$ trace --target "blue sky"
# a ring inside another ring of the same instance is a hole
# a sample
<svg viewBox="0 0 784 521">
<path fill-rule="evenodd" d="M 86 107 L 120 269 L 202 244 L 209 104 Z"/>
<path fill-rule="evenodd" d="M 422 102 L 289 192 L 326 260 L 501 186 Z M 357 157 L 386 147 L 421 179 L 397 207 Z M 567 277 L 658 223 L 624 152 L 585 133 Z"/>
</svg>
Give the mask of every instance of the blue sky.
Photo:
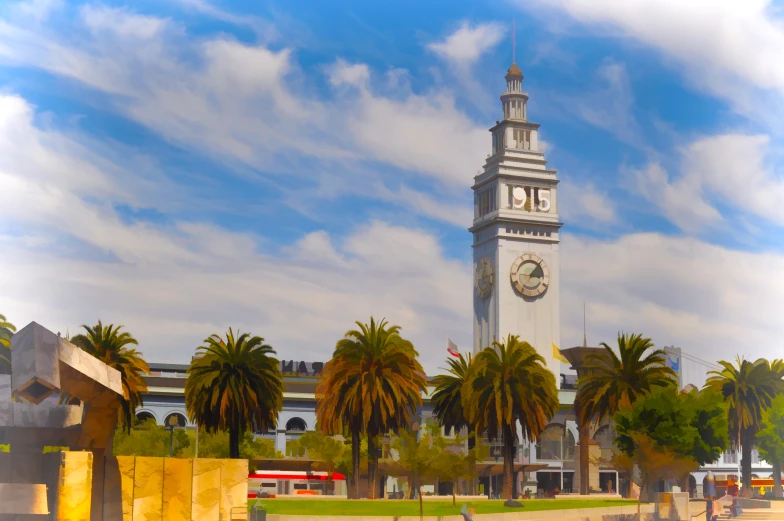
<svg viewBox="0 0 784 521">
<path fill-rule="evenodd" d="M 60 332 L 96 321 L 122 323 L 136 335 L 148 360 L 184 362 L 204 337 L 232 326 L 264 336 L 285 359 L 325 360 L 342 332 L 371 313 L 399 324 L 415 342 L 429 371 L 441 366 L 447 334 L 467 348 L 471 340 L 471 183 L 490 148 L 488 129 L 499 117 L 503 75 L 512 60 L 512 20 L 516 24 L 517 57 L 530 98 L 529 119 L 539 123 L 548 161 L 559 172 L 563 221 L 562 344 L 582 341 L 582 303 L 587 302 L 590 341 L 611 341 L 618 330 L 644 332 L 659 345 L 674 344 L 706 359 L 782 354 L 784 182 L 781 177 L 784 30 L 780 6 L 767 2 L 682 2 L 675 0 L 539 0 L 491 2 L 396 2 L 381 6 L 365 2 L 225 2 L 201 0 L 83 2 L 29 0 L 4 2 L 0 12 L 0 311 L 19 326 L 33 320 Z"/>
</svg>

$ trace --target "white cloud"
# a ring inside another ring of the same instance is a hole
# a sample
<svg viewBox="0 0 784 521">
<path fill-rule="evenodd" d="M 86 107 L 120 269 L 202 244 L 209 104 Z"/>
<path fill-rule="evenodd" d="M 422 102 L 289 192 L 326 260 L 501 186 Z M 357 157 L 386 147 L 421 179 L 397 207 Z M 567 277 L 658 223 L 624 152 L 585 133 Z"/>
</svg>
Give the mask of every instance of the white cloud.
<svg viewBox="0 0 784 521">
<path fill-rule="evenodd" d="M 328 74 L 331 85 L 335 86 L 350 85 L 357 87 L 364 87 L 370 79 L 370 72 L 367 64 L 351 64 L 342 59 L 338 59 L 328 70 Z"/>
<path fill-rule="evenodd" d="M 430 43 L 427 48 L 445 62 L 446 72 L 457 80 L 462 90 L 463 97 L 476 107 L 483 111 L 489 110 L 491 106 L 497 106 L 497 92 L 492 92 L 487 89 L 480 80 L 482 73 L 478 72 L 487 69 L 482 67 L 479 59 L 498 44 L 505 35 L 506 29 L 502 24 L 492 22 L 473 25 L 467 22 L 462 22 L 459 27 L 442 41 Z M 438 70 L 436 77 L 440 77 L 442 71 Z"/>
<path fill-rule="evenodd" d="M 559 214 L 564 220 L 573 222 L 578 221 L 584 226 L 607 225 L 614 223 L 617 218 L 614 203 L 606 192 L 599 191 L 593 183 L 581 183 L 569 180 L 559 187 L 559 199 L 558 204 Z"/>
<path fill-rule="evenodd" d="M 388 71 L 385 84 L 374 90 L 370 85 L 371 74 L 367 64 L 338 60 L 325 72 L 335 88 L 331 95 L 318 92 L 308 77 L 321 71 L 301 71 L 292 50 L 247 44 L 217 36 L 200 39 L 188 36 L 174 21 L 135 14 L 127 9 L 83 8 L 80 23 L 99 30 L 77 32 L 65 39 L 59 28 L 32 28 L 16 18 L 0 24 L 0 58 L 20 66 L 42 68 L 108 94 L 108 107 L 160 134 L 167 140 L 234 165 L 245 164 L 256 170 L 276 171 L 313 180 L 321 174 L 303 163 L 316 158 L 325 170 L 341 169 L 347 162 L 364 165 L 368 162 L 386 163 L 410 173 L 411 177 L 426 175 L 452 190 L 469 182 L 489 148 L 489 137 L 483 126 L 478 126 L 456 106 L 454 94 L 445 88 L 414 94 L 403 70 Z M 359 97 L 355 90 L 336 88 L 348 84 L 362 87 Z M 128 35 L 135 35 L 134 45 L 128 44 Z M 400 172 L 395 172 L 392 182 L 400 181 Z"/>
<path fill-rule="evenodd" d="M 170 225 L 122 220 L 113 208 L 120 203 L 132 204 L 141 194 L 134 189 L 148 181 L 141 174 L 88 151 L 71 137 L 34 127 L 32 108 L 18 97 L 0 97 L 0 224 L 25 231 L 22 237 L 0 228 L 1 310 L 21 327 L 33 319 L 58 332 L 100 319 L 125 325 L 140 341 L 142 350 L 149 360 L 185 361 L 207 335 L 233 327 L 263 335 L 284 357 L 327 360 L 338 338 L 357 320 L 367 320 L 371 314 L 400 324 L 422 353 L 423 360 L 432 371 L 443 359 L 443 340 L 447 334 L 467 342 L 470 337 L 463 321 L 470 309 L 470 266 L 444 256 L 436 237 L 424 231 L 374 221 L 356 229 L 346 237 L 334 237 L 322 231 L 306 235 L 293 245 L 276 252 L 263 238 L 198 221 L 177 220 Z"/>
<path fill-rule="evenodd" d="M 127 38 L 149 39 L 158 35 L 167 25 L 168 20 L 150 16 L 145 16 L 132 13 L 124 9 L 117 9 L 100 6 L 82 5 L 81 10 L 81 16 L 86 26 L 93 31 L 113 31 L 118 37 Z"/>
<path fill-rule="evenodd" d="M 44 20 L 55 10 L 62 6 L 62 0 L 27 0 L 17 2 L 11 5 L 11 10 L 16 14 L 25 17 L 29 17 L 35 20 Z"/>
<path fill-rule="evenodd" d="M 588 302 L 588 342 L 595 345 L 602 340 L 612 344 L 619 330 L 643 333 L 651 337 L 658 346 L 675 345 L 706 360 L 733 359 L 737 355 L 775 357 L 783 346 L 779 302 L 784 291 L 784 279 L 779 275 L 784 268 L 784 256 L 780 254 L 743 252 L 708 244 L 696 239 L 672 237 L 656 234 L 631 234 L 614 241 L 594 240 L 567 235 L 563 239 L 562 255 L 563 291 L 562 297 L 563 345 L 582 345 L 582 303 Z"/>
<path fill-rule="evenodd" d="M 784 66 L 780 57 L 784 52 L 784 21 L 770 0 L 752 0 L 740 2 L 733 0 L 632 0 L 620 2 L 616 0 L 557 0 L 540 2 L 518 2 L 519 7 L 539 14 L 544 9 L 550 12 L 564 12 L 605 36 L 610 35 L 634 39 L 662 52 L 668 60 L 679 65 L 684 75 L 696 85 L 726 99 L 740 112 L 780 129 L 782 111 L 778 109 L 784 84 Z"/>
<path fill-rule="evenodd" d="M 401 100 L 386 98 L 367 93 L 356 99 L 350 100 L 345 112 L 347 117 L 347 128 L 357 145 L 374 159 L 409 170 L 427 173 L 451 187 L 463 187 L 470 182 L 474 171 L 483 163 L 482 159 L 490 149 L 489 136 L 486 130 L 477 126 L 463 113 L 456 108 L 454 96 L 444 93 L 433 93 L 426 96 L 411 95 Z"/>
<path fill-rule="evenodd" d="M 140 339 L 141 349 L 150 360 L 184 362 L 207 335 L 233 327 L 263 335 L 284 358 L 324 360 L 331 354 L 335 341 L 358 319 L 381 316 L 403 326 L 403 332 L 416 343 L 427 371 L 433 372 L 444 363 L 444 338 L 448 335 L 467 348 L 471 341 L 471 265 L 446 257 L 434 233 L 373 221 L 340 238 L 321 231 L 308 234 L 281 251 L 269 250 L 262 238 L 201 222 L 179 221 L 171 226 L 127 223 L 117 217 L 112 205 L 126 197 L 133 199 L 138 173 L 115 165 L 106 157 L 97 158 L 67 136 L 34 128 L 30 108 L 17 98 L 0 99 L 0 186 L 3 190 L 2 223 L 23 226 L 25 236 L 0 233 L 0 263 L 3 267 L 0 310 L 20 327 L 34 319 L 57 332 L 96 320 L 123 324 Z M 618 329 L 644 332 L 661 345 L 673 343 L 706 359 L 732 358 L 741 346 L 749 356 L 766 355 L 779 346 L 782 336 L 777 298 L 784 292 L 784 255 L 729 250 L 693 239 L 638 233 L 605 242 L 566 235 L 562 244 L 563 345 L 574 344 L 581 339 L 581 303 L 588 301 L 590 342 L 612 341 Z M 76 185 L 57 175 L 60 164 L 71 165 L 88 177 Z M 91 184 L 101 187 L 92 192 L 81 191 Z M 123 178 L 130 190 L 118 189 Z M 95 257 L 94 250 L 112 254 Z M 37 161 L 25 161 L 35 153 Z"/>
<path fill-rule="evenodd" d="M 660 164 L 654 162 L 642 169 L 632 171 L 632 178 L 636 189 L 647 199 L 659 207 L 668 219 L 687 231 L 696 231 L 705 226 L 720 224 L 723 218 L 718 208 L 723 207 L 743 215 L 756 216 L 779 226 L 784 226 L 784 180 L 770 157 L 770 138 L 764 135 L 745 135 L 727 134 L 698 139 L 681 150 L 680 176 L 672 178 Z"/>
<path fill-rule="evenodd" d="M 642 149 L 647 147 L 641 134 L 641 130 L 634 114 L 635 98 L 625 65 L 611 60 L 606 60 L 597 71 L 596 75 L 599 81 L 591 83 L 603 85 L 597 89 L 589 87 L 568 95 L 558 94 L 552 94 L 553 99 L 561 106 L 565 114 L 574 115 L 593 125 L 610 133 L 621 141 Z"/>
<path fill-rule="evenodd" d="M 500 23 L 485 23 L 473 25 L 467 22 L 463 22 L 458 29 L 441 41 L 429 44 L 427 48 L 439 56 L 461 66 L 469 66 L 473 64 L 485 53 L 497 45 L 505 35 L 506 29 Z"/>
<path fill-rule="evenodd" d="M 467 228 L 471 226 L 473 217 L 470 199 L 466 197 L 457 197 L 451 192 L 431 196 L 423 192 L 414 190 L 404 186 L 396 193 L 390 193 L 390 200 L 397 201 L 405 207 L 413 209 L 419 214 L 425 215 L 440 221 L 450 223 L 462 228 Z"/>
<path fill-rule="evenodd" d="M 750 0 L 743 2 L 728 0 L 700 0 L 685 2 L 678 0 L 632 0 L 621 2 L 614 0 L 557 0 L 546 4 L 564 10 L 579 21 L 615 28 L 622 35 L 636 38 L 667 53 L 671 57 L 700 69 L 734 75 L 765 89 L 784 87 L 784 69 L 779 58 L 784 51 L 784 32 L 780 19 L 773 16 L 770 0 Z"/>
</svg>

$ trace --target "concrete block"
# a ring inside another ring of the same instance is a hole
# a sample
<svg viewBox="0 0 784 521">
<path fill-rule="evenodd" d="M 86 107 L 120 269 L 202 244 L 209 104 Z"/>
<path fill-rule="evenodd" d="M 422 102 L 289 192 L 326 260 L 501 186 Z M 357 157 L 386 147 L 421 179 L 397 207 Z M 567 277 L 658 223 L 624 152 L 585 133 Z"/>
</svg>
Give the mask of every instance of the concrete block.
<svg viewBox="0 0 784 521">
<path fill-rule="evenodd" d="M 31 322 L 12 336 L 12 387 L 15 393 L 32 403 L 38 404 L 60 388 L 59 361 L 59 339 L 55 334 L 35 322 Z"/>
<path fill-rule="evenodd" d="M 56 392 L 62 391 L 97 406 L 110 406 L 122 393 L 120 373 L 35 322 L 31 322 L 12 337 L 12 389 L 20 396 L 31 403 L 38 404 Z"/>
<path fill-rule="evenodd" d="M 36 404 L 25 402 L 16 402 L 12 403 L 13 427 L 30 427 L 52 429 L 57 429 L 70 427 L 81 424 L 84 407 L 84 404 L 74 405 L 70 405 L 51 403 L 48 400 L 40 404 Z"/>
<path fill-rule="evenodd" d="M 192 517 L 201 521 L 220 521 L 220 497 L 221 461 L 216 459 L 204 459 L 200 458 L 194 460 L 193 467 L 193 487 L 192 510 Z"/>
<path fill-rule="evenodd" d="M 162 519 L 164 463 L 164 458 L 136 457 L 135 474 L 133 493 L 134 497 L 133 504 L 133 521 L 142 521 Z"/>
<path fill-rule="evenodd" d="M 90 521 L 92 504 L 91 497 L 93 479 L 93 454 L 89 452 L 60 452 L 61 464 L 59 476 L 60 485 L 57 496 L 57 521 Z"/>
<path fill-rule="evenodd" d="M 193 480 L 193 459 L 164 458 L 163 499 L 163 519 L 170 521 L 191 521 L 192 505 L 191 499 Z M 242 460 L 247 464 L 248 460 Z M 229 520 L 230 517 L 223 517 Z"/>
<path fill-rule="evenodd" d="M 46 485 L 40 484 L 0 483 L 0 514 L 10 514 L 25 515 L 30 514 L 45 515 L 49 514 Z"/>
<path fill-rule="evenodd" d="M 224 519 L 228 519 L 233 509 L 246 506 L 248 491 L 248 460 L 241 459 L 233 460 L 225 459 L 221 461 L 221 479 L 220 483 L 221 487 L 220 504 L 221 511 Z"/>
</svg>

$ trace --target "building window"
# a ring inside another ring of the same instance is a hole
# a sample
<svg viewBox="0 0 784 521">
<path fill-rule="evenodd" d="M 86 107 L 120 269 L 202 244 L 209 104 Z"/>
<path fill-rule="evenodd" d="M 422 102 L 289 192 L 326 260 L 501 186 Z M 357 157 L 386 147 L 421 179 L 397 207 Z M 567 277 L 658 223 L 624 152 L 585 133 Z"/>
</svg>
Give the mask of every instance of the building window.
<svg viewBox="0 0 784 521">
<path fill-rule="evenodd" d="M 493 153 L 497 153 L 503 150 L 504 146 L 504 142 L 503 129 L 499 129 L 493 133 Z"/>
<path fill-rule="evenodd" d="M 136 414 L 136 419 L 139 424 L 141 424 L 149 420 L 151 420 L 155 421 L 155 417 L 152 413 L 145 411 L 143 411 Z"/>
<path fill-rule="evenodd" d="M 530 150 L 530 131 L 522 129 L 514 129 L 513 134 L 514 148 L 521 150 Z"/>
<path fill-rule="evenodd" d="M 300 418 L 295 417 L 290 419 L 286 424 L 286 429 L 287 433 L 303 433 L 307 431 L 307 426 L 305 422 Z"/>
<path fill-rule="evenodd" d="M 483 216 L 496 210 L 497 208 L 497 200 L 495 187 L 491 187 L 491 188 L 481 191 L 475 194 L 475 217 Z"/>
<path fill-rule="evenodd" d="M 164 421 L 164 426 L 170 426 L 170 420 L 173 416 L 177 421 L 176 427 L 183 428 L 187 425 L 187 421 L 184 415 L 179 413 L 173 413 L 168 415 L 167 415 Z"/>
<path fill-rule="evenodd" d="M 734 450 L 729 450 L 724 453 L 723 459 L 725 464 L 737 464 L 738 462 L 738 453 Z"/>
<path fill-rule="evenodd" d="M 536 446 L 536 454 L 537 460 L 544 461 L 573 461 L 575 457 L 575 439 L 572 433 L 561 424 L 550 424 L 545 429 L 539 441 Z"/>
</svg>

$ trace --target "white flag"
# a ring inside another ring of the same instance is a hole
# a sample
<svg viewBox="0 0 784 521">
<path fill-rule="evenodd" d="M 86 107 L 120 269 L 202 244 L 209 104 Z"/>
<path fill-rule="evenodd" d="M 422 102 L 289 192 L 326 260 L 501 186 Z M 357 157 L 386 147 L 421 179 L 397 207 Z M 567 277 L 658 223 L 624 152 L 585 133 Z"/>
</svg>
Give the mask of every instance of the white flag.
<svg viewBox="0 0 784 521">
<path fill-rule="evenodd" d="M 447 352 L 452 356 L 458 358 L 460 357 L 459 349 L 457 345 L 448 337 Z"/>
</svg>

